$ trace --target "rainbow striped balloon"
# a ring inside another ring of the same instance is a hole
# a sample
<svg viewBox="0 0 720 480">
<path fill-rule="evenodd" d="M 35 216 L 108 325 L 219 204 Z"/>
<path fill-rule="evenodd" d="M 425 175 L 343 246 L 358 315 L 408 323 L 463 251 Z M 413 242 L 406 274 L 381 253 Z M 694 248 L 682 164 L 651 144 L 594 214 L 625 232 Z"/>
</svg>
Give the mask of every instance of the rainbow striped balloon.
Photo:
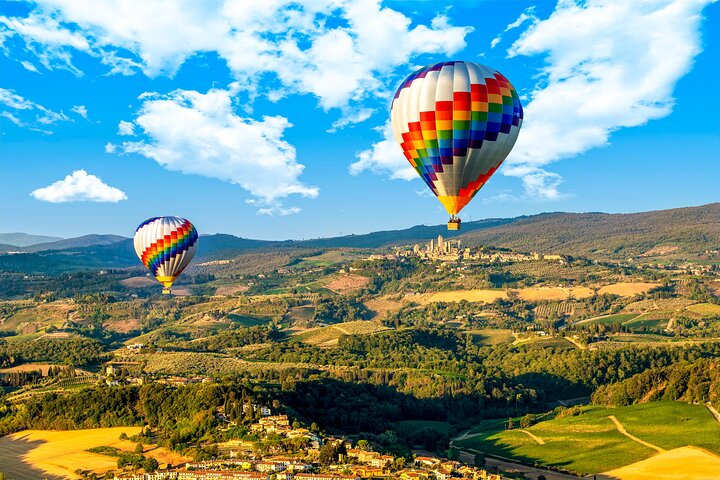
<svg viewBox="0 0 720 480">
<path fill-rule="evenodd" d="M 506 78 L 494 69 L 476 63 L 457 61 L 450 61 L 427 66 L 411 74 L 398 88 L 391 106 L 391 118 L 394 135 L 409 162 L 453 217 L 467 204 L 498 168 L 510 152 L 518 136 L 523 117 L 523 111 L 517 92 Z"/>
<path fill-rule="evenodd" d="M 190 262 L 196 252 L 198 243 L 198 234 L 196 229 L 189 220 L 172 216 L 154 217 L 141 223 L 136 230 L 134 237 L 134 246 L 136 253 L 142 262 L 164 286 L 163 293 L 169 294 L 173 283 Z"/>
</svg>

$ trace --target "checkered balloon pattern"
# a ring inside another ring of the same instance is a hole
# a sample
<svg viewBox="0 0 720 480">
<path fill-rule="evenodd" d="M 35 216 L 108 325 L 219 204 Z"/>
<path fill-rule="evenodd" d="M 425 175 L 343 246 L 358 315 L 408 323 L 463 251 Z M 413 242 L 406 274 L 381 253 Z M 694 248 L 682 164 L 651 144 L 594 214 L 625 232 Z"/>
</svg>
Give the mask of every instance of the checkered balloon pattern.
<svg viewBox="0 0 720 480">
<path fill-rule="evenodd" d="M 139 225 L 134 236 L 134 246 L 136 253 L 146 267 L 157 277 L 175 279 L 190 262 L 196 251 L 198 242 L 198 232 L 191 222 L 182 218 L 170 216 L 150 218 Z"/>
<path fill-rule="evenodd" d="M 473 197 L 494 173 L 509 154 L 517 138 L 523 120 L 523 111 L 517 92 L 507 79 L 494 69 L 476 63 L 457 61 L 450 61 L 427 66 L 411 74 L 399 87 L 392 102 L 391 116 L 394 135 L 408 161 L 443 204 L 451 215 L 457 214 Z"/>
</svg>

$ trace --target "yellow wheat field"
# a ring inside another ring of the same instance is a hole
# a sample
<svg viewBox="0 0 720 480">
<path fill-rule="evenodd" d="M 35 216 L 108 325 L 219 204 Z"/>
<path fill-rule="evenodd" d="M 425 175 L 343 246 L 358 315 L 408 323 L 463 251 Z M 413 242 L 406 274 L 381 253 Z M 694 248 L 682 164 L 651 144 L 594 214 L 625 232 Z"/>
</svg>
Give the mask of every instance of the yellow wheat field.
<svg viewBox="0 0 720 480">
<path fill-rule="evenodd" d="M 100 473 L 117 467 L 116 458 L 84 451 L 90 448 L 104 445 L 122 448 L 125 444 L 118 438 L 123 431 L 130 436 L 140 433 L 141 427 L 115 427 L 108 428 L 62 431 L 27 430 L 0 438 L 0 459 L 1 471 L 11 478 L 20 479 L 67 478 L 74 479 L 80 477 L 74 473 L 77 469 L 94 471 Z"/>
<path fill-rule="evenodd" d="M 661 285 L 657 283 L 631 282 L 621 282 L 618 283 L 601 287 L 598 292 L 600 294 L 612 294 L 626 297 L 633 296 L 639 293 L 643 293 Z"/>
<path fill-rule="evenodd" d="M 482 302 L 491 303 L 499 299 L 507 298 L 507 293 L 503 290 L 478 289 L 480 290 L 462 290 L 438 292 L 428 295 L 424 295 L 420 302 L 424 303 L 445 302 L 459 302 L 463 300 L 470 302 Z"/>
<path fill-rule="evenodd" d="M 491 303 L 499 299 L 509 298 L 505 290 L 479 289 L 477 290 L 462 290 L 446 291 L 406 297 L 406 300 L 412 300 L 424 304 L 438 302 L 459 302 L 463 300 L 470 302 L 480 302 Z M 579 299 L 591 297 L 595 294 L 595 289 L 583 286 L 577 287 L 528 287 L 510 291 L 516 293 L 519 298 L 526 301 L 559 301 L 571 299 Z M 598 291 L 599 294 L 613 294 L 628 297 L 647 291 L 660 285 L 655 283 L 641 283 L 622 282 L 601 287 Z"/>
<path fill-rule="evenodd" d="M 718 480 L 720 470 L 720 457 L 701 448 L 688 446 L 670 450 L 641 461 L 605 473 L 608 477 L 623 480 L 645 480 L 649 479 L 664 480 Z"/>
<path fill-rule="evenodd" d="M 594 291 L 587 287 L 529 287 L 518 290 L 518 297 L 527 301 L 550 300 L 558 301 L 572 299 L 588 298 L 594 295 Z"/>
</svg>

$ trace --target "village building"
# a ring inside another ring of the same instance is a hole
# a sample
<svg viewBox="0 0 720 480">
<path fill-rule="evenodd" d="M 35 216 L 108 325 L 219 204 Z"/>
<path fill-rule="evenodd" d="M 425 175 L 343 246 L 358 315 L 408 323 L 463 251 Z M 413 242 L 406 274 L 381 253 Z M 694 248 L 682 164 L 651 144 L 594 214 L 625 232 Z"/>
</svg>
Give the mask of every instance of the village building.
<svg viewBox="0 0 720 480">
<path fill-rule="evenodd" d="M 441 463 L 441 459 L 434 457 L 420 456 L 415 457 L 415 465 L 423 467 L 429 467 L 433 468 L 437 466 Z"/>
</svg>

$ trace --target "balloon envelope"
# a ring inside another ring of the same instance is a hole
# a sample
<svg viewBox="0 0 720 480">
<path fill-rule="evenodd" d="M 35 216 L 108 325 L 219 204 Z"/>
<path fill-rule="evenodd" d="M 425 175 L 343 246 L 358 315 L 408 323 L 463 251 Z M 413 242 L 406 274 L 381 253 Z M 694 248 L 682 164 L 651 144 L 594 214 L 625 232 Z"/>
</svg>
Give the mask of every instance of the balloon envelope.
<svg viewBox="0 0 720 480">
<path fill-rule="evenodd" d="M 517 92 L 507 79 L 494 69 L 476 63 L 457 61 L 450 61 L 427 66 L 411 74 L 399 87 L 392 102 L 391 117 L 394 136 L 410 163 L 451 215 L 455 215 L 467 204 L 498 168 L 510 152 L 517 138 L 523 120 L 523 111 Z"/>
<path fill-rule="evenodd" d="M 198 242 L 198 234 L 196 228 L 187 219 L 171 216 L 150 218 L 139 225 L 134 236 L 134 246 L 136 253 L 142 262 L 165 288 L 164 293 L 169 293 L 170 288 L 175 280 L 190 262 L 196 251 Z"/>
</svg>

